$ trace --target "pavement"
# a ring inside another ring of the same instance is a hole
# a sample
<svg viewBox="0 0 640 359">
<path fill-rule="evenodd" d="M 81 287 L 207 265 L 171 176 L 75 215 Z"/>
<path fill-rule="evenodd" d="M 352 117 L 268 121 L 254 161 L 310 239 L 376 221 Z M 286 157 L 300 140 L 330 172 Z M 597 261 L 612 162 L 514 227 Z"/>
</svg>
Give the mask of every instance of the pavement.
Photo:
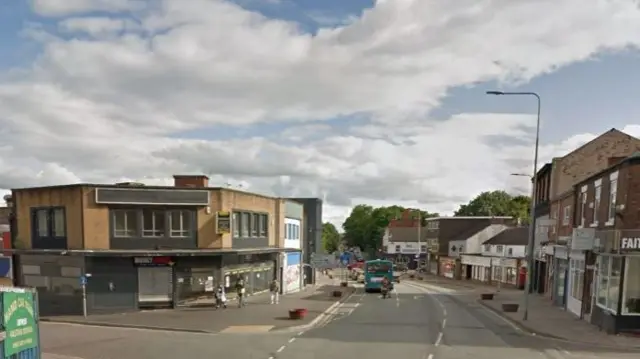
<svg viewBox="0 0 640 359">
<path fill-rule="evenodd" d="M 214 333 L 195 333 L 92 326 L 58 323 L 43 323 L 41 330 L 43 350 L 47 353 L 85 359 L 173 359 L 177 357 L 206 358 L 217 356 L 233 359 L 310 359 L 325 358 L 350 359 L 357 357 L 372 359 L 387 359 L 391 357 L 414 359 L 459 359 L 463 358 L 484 359 L 506 357 L 515 357 L 519 359 L 552 359 L 611 358 L 615 359 L 638 358 L 640 352 L 623 347 L 600 346 L 595 343 L 573 342 L 533 335 L 478 302 L 476 289 L 466 286 L 454 286 L 444 282 L 436 283 L 425 281 L 403 281 L 397 285 L 390 298 L 382 299 L 379 294 L 365 292 L 356 284 L 356 291 L 342 302 L 333 306 L 319 321 L 298 331 L 281 331 L 241 333 L 218 332 Z"/>
<path fill-rule="evenodd" d="M 631 348 L 640 350 L 640 337 L 624 335 L 609 335 L 601 331 L 597 327 L 561 308 L 553 305 L 551 300 L 545 296 L 533 293 L 529 297 L 529 313 L 528 320 L 523 320 L 523 311 L 524 291 L 502 287 L 498 293 L 497 287 L 479 283 L 451 280 L 434 276 L 425 276 L 421 282 L 427 285 L 435 285 L 464 292 L 475 297 L 478 302 L 506 319 L 524 331 L 539 336 L 576 343 L 595 344 L 602 346 Z M 519 311 L 512 313 L 504 313 L 501 305 L 506 303 L 514 303 L 519 304 Z M 494 300 L 480 300 L 480 293 L 494 293 Z"/>
<path fill-rule="evenodd" d="M 307 326 L 316 320 L 339 300 L 344 299 L 353 292 L 354 288 L 344 288 L 337 285 L 328 284 L 317 286 L 308 286 L 305 290 L 300 292 L 281 296 L 278 304 L 270 304 L 270 297 L 268 293 L 247 298 L 247 306 L 239 309 L 235 303 L 230 303 L 227 309 L 216 309 L 208 307 L 187 308 L 145 311 L 117 314 L 83 316 L 61 316 L 40 318 L 42 321 L 49 322 L 110 327 L 130 328 L 199 333 L 237 333 L 264 332 L 284 330 L 293 330 Z M 308 309 L 308 313 L 302 320 L 291 320 L 288 316 L 288 310 L 303 308 Z M 331 296 L 333 291 L 340 291 L 344 294 L 339 298 Z"/>
</svg>

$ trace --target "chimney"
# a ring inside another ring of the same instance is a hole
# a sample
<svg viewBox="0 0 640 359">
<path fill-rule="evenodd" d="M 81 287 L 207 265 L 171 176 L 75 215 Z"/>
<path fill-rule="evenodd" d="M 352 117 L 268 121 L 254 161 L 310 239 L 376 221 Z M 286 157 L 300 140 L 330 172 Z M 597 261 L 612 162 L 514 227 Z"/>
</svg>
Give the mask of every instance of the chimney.
<svg viewBox="0 0 640 359">
<path fill-rule="evenodd" d="M 205 188 L 209 186 L 209 177 L 202 175 L 174 175 L 174 187 L 183 188 Z"/>
</svg>

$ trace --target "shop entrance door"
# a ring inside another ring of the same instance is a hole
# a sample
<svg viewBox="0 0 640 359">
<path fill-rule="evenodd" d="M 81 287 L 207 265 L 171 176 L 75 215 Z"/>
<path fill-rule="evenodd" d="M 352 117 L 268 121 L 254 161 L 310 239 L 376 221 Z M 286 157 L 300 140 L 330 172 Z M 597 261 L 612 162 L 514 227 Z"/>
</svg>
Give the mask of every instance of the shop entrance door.
<svg viewBox="0 0 640 359">
<path fill-rule="evenodd" d="M 168 267 L 138 267 L 138 301 L 140 307 L 151 307 L 168 305 L 172 303 L 173 290 L 172 271 L 172 267 L 166 266 Z"/>
</svg>

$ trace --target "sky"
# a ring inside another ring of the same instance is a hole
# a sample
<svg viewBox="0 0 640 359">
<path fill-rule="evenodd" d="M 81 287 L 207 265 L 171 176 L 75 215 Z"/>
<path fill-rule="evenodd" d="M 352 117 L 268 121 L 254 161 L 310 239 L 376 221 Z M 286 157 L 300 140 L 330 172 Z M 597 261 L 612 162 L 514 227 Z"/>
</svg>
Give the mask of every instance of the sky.
<svg viewBox="0 0 640 359">
<path fill-rule="evenodd" d="M 339 225 L 355 204 L 387 205 L 398 204 L 448 214 L 483 191 L 502 189 L 518 195 L 530 192 L 529 180 L 510 173 L 532 173 L 537 103 L 532 96 L 486 96 L 485 90 L 536 92 L 541 96 L 540 165 L 556 156 L 561 156 L 614 127 L 640 137 L 640 104 L 634 95 L 640 82 L 640 8 L 637 0 L 320 0 L 28 0 L 0 2 L 0 130 L 2 135 L 0 189 L 81 182 L 110 183 L 129 180 L 153 184 L 172 184 L 172 174 L 207 174 L 213 186 L 229 186 L 276 196 L 317 197 L 324 199 L 324 219 Z"/>
</svg>

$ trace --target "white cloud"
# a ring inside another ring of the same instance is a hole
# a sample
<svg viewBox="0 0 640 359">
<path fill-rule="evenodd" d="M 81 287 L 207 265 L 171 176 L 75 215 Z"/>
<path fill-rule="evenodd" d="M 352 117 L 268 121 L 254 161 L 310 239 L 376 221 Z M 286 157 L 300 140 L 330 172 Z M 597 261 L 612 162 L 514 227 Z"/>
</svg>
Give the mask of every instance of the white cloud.
<svg viewBox="0 0 640 359">
<path fill-rule="evenodd" d="M 507 187 L 525 191 L 529 184 L 509 176 L 511 172 L 530 171 L 532 116 L 513 114 L 459 114 L 449 118 L 433 118 L 429 114 L 452 87 L 490 80 L 523 81 L 606 50 L 636 47 L 640 41 L 640 13 L 632 1 L 541 0 L 533 2 L 511 1 L 437 1 L 415 0 L 378 1 L 376 6 L 348 25 L 320 30 L 316 37 L 301 31 L 295 23 L 269 19 L 222 0 L 161 0 L 145 11 L 139 9 L 140 2 L 119 0 L 31 0 L 35 12 L 48 16 L 136 9 L 137 29 L 117 18 L 71 17 L 58 22 L 65 36 L 37 33 L 45 48 L 34 65 L 10 74 L 0 86 L 0 123 L 3 133 L 4 176 L 0 176 L 0 187 L 84 181 L 118 181 L 125 178 L 157 183 L 180 171 L 213 173 L 212 184 L 243 183 L 246 189 L 301 196 L 317 195 L 326 199 L 327 217 L 338 221 L 353 202 L 416 202 L 443 213 L 482 190 Z M 184 131 L 214 132 L 218 125 L 256 126 L 278 122 L 289 124 L 279 136 L 262 132 L 250 138 L 229 137 L 229 130 L 219 130 L 214 136 L 225 140 L 199 140 L 179 138 Z M 590 137 L 586 135 L 542 148 L 543 157 L 558 154 Z M 363 121 L 329 126 L 317 121 L 355 116 Z M 86 34 L 74 39 L 77 30 Z M 503 141 L 507 137 L 523 142 Z"/>
<path fill-rule="evenodd" d="M 118 12 L 128 10 L 140 9 L 144 6 L 145 0 L 30 0 L 30 4 L 34 12 L 40 15 L 47 16 L 63 16 L 97 11 L 112 12 Z"/>
</svg>

